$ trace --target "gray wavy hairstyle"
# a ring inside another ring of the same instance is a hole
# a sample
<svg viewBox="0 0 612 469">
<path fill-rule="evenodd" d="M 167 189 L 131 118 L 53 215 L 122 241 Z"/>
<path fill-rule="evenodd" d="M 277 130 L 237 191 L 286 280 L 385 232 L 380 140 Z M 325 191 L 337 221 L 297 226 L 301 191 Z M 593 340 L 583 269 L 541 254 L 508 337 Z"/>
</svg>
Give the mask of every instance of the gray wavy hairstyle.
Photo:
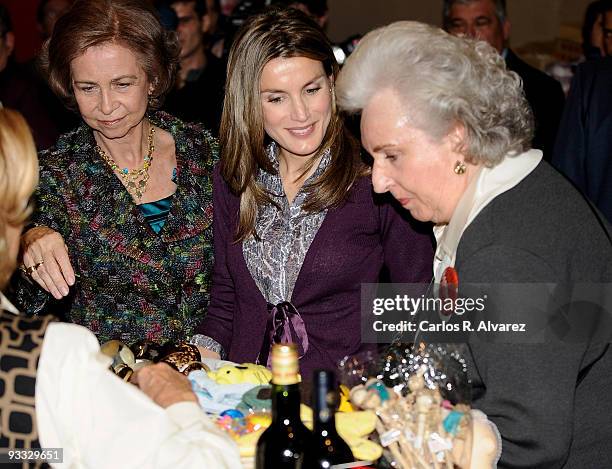
<svg viewBox="0 0 612 469">
<path fill-rule="evenodd" d="M 412 124 L 424 131 L 434 140 L 441 139 L 458 125 L 465 129 L 465 138 L 458 149 L 469 162 L 491 167 L 499 163 L 506 154 L 519 154 L 529 149 L 533 135 L 533 115 L 524 94 L 519 76 L 507 70 L 503 58 L 485 42 L 455 37 L 438 28 L 417 22 L 401 21 L 374 30 L 366 35 L 344 65 L 336 84 L 338 106 L 350 113 L 360 112 L 379 91 L 390 88 L 399 95 Z"/>
</svg>

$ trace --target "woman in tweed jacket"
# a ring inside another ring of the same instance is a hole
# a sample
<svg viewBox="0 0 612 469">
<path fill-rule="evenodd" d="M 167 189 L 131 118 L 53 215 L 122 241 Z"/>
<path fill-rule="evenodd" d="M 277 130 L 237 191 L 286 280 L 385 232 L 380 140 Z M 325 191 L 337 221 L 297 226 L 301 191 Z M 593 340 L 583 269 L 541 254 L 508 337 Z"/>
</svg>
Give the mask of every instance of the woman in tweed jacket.
<svg viewBox="0 0 612 469">
<path fill-rule="evenodd" d="M 41 180 L 36 196 L 37 209 L 33 217 L 33 226 L 22 236 L 23 270 L 32 282 L 23 281 L 18 289 L 18 304 L 27 314 L 39 313 L 46 304 L 52 312 L 65 315 L 68 320 L 87 326 L 103 341 L 116 338 L 129 342 L 141 339 L 185 341 L 207 308 L 209 275 L 212 258 L 212 213 L 211 174 L 218 147 L 211 135 L 197 126 L 185 124 L 167 114 L 153 112 L 172 83 L 178 48 L 175 38 L 167 36 L 148 4 L 135 0 L 108 0 L 99 2 L 77 1 L 69 12 L 58 22 L 44 55 L 50 83 L 56 92 L 79 111 L 84 122 L 79 128 L 61 137 L 56 146 L 40 154 Z"/>
</svg>

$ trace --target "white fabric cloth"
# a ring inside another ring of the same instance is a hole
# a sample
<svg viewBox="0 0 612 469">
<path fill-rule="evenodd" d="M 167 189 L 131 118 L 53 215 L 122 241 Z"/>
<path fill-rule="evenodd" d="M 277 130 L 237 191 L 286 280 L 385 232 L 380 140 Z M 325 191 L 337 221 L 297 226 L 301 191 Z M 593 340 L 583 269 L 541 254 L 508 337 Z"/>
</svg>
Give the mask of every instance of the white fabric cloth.
<svg viewBox="0 0 612 469">
<path fill-rule="evenodd" d="M 215 426 L 198 405 L 192 402 L 178 403 L 163 410 L 136 387 L 124 382 L 109 371 L 110 359 L 99 352 L 99 342 L 89 330 L 73 324 L 55 323 L 49 325 L 45 335 L 37 374 L 36 393 L 36 413 L 41 446 L 45 448 L 64 448 L 63 463 L 53 466 L 63 468 L 217 468 L 241 468 L 238 449 L 231 439 Z"/>
<path fill-rule="evenodd" d="M 482 210 L 496 197 L 514 187 L 533 171 L 542 159 L 542 151 L 533 149 L 519 155 L 514 156 L 508 155 L 497 165 L 492 168 L 483 167 L 467 188 L 459 201 L 450 221 L 447 225 L 435 226 L 433 230 L 437 243 L 433 267 L 436 284 L 440 282 L 443 273 L 446 268 L 454 266 L 456 258 L 457 249 L 461 238 L 464 231 Z"/>
</svg>

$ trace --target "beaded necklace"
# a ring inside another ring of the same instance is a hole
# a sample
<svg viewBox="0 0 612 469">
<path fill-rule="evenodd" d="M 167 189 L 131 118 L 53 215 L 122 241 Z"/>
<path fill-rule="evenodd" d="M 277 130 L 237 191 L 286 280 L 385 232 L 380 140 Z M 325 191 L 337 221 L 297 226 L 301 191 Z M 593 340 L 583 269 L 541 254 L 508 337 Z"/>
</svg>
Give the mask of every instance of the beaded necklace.
<svg viewBox="0 0 612 469">
<path fill-rule="evenodd" d="M 117 172 L 123 181 L 126 188 L 130 194 L 134 198 L 139 202 L 143 195 L 146 191 L 146 187 L 149 179 L 149 169 L 153 161 L 155 127 L 152 124 L 148 136 L 148 153 L 144 158 L 144 162 L 142 167 L 137 169 L 119 168 L 113 159 L 105 151 L 101 149 L 99 145 L 96 145 L 96 151 L 100 156 L 109 166 L 113 171 Z"/>
</svg>

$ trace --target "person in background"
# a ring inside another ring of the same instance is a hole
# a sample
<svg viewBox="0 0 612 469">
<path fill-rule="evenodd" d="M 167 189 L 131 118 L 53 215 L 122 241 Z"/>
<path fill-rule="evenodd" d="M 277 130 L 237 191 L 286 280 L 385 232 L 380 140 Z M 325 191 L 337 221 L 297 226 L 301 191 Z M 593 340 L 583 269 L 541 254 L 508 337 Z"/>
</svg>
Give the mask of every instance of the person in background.
<svg viewBox="0 0 612 469">
<path fill-rule="evenodd" d="M 612 0 L 604 0 L 602 7 L 602 17 L 603 49 L 604 55 L 608 56 L 612 56 Z"/>
<path fill-rule="evenodd" d="M 218 131 L 222 108 L 225 73 L 223 62 L 209 52 L 207 42 L 211 33 L 215 16 L 208 9 L 206 0 L 176 0 L 170 2 L 170 7 L 175 11 L 178 21 L 177 32 L 181 48 L 179 70 L 176 84 L 167 97 L 165 109 L 170 113 L 186 121 L 201 123 L 216 134 Z"/>
<path fill-rule="evenodd" d="M 287 0 L 273 0 L 273 5 L 280 7 L 287 7 L 299 9 L 308 15 L 325 31 L 327 23 L 329 17 L 327 0 L 305 0 L 301 1 Z M 350 42 L 357 37 L 353 36 L 342 44 L 332 44 L 332 48 L 337 61 L 340 66 L 343 64 L 350 47 Z"/>
<path fill-rule="evenodd" d="M 226 17 L 232 16 L 231 15 L 236 7 L 240 2 L 239 0 L 219 0 L 220 6 L 220 14 Z"/>
<path fill-rule="evenodd" d="M 206 0 L 206 4 L 209 18 L 210 26 L 207 34 L 205 38 L 209 52 L 216 57 L 220 59 L 223 55 L 223 35 L 220 27 L 221 17 L 221 11 L 220 0 Z"/>
<path fill-rule="evenodd" d="M 606 57 L 589 61 L 578 65 L 570 90 L 555 147 L 552 163 L 564 174 L 589 198 L 608 220 L 612 224 L 612 122 L 610 118 L 612 111 L 612 57 Z"/>
<path fill-rule="evenodd" d="M 143 339 L 180 342 L 190 337 L 195 326 L 202 320 L 208 304 L 210 271 L 212 267 L 212 170 L 218 147 L 210 132 L 197 125 L 188 125 L 166 113 L 156 112 L 173 83 L 179 49 L 175 35 L 164 30 L 147 0 L 77 0 L 66 14 L 59 19 L 42 55 L 51 88 L 83 118 L 82 125 L 61 137 L 54 147 L 40 154 L 41 180 L 36 195 L 36 210 L 22 238 L 24 275 L 18 280 L 16 300 L 21 310 L 30 315 L 50 310 L 92 330 L 100 340 L 119 339 L 129 344 Z"/>
<path fill-rule="evenodd" d="M 517 74 L 508 71 L 501 56 L 485 42 L 456 38 L 435 27 L 414 22 L 399 22 L 375 30 L 364 37 L 343 68 L 337 83 L 339 107 L 351 112 L 361 112 L 362 143 L 373 158 L 372 181 L 376 193 L 390 192 L 417 220 L 433 222 L 437 244 L 434 265 L 436 283 L 452 268 L 456 275 L 460 292 L 478 283 L 478 297 L 487 299 L 482 318 L 498 323 L 524 323 L 537 342 L 503 336 L 468 337 L 465 359 L 472 390 L 472 406 L 483 411 L 497 426 L 502 438 L 501 468 L 534 467 L 595 468 L 611 467 L 612 403 L 608 396 L 612 383 L 611 334 L 566 341 L 552 335 L 542 341 L 540 332 L 550 332 L 548 319 L 560 319 L 558 308 L 582 282 L 603 286 L 609 296 L 612 279 L 612 242 L 604 224 L 582 195 L 542 159 L 542 151 L 531 149 L 533 120 Z M 589 321 L 583 310 L 567 312 L 576 323 Z M 533 286 L 545 283 L 548 287 L 534 291 Z M 446 341 L 456 342 L 455 336 L 446 335 Z M 511 285 L 525 285 L 518 290 Z"/>
<path fill-rule="evenodd" d="M 66 13 L 72 4 L 72 0 L 41 0 L 37 9 L 37 23 L 42 36 L 43 41 L 44 41 L 51 37 L 54 26 L 57 20 Z"/>
<path fill-rule="evenodd" d="M 15 63 L 12 57 L 16 41 L 11 19 L 8 10 L 4 5 L 0 5 L 0 102 L 5 106 L 18 110 L 24 115 L 33 131 L 37 147 L 41 150 L 47 148 L 52 145 L 57 134 L 57 130 L 55 124 L 51 119 L 42 103 L 38 87 L 35 79 L 29 71 L 24 67 Z"/>
<path fill-rule="evenodd" d="M 50 88 L 43 74 L 39 68 L 37 62 L 36 56 L 28 65 L 37 83 L 37 90 L 40 102 L 53 124 L 54 132 L 52 143 L 54 143 L 60 135 L 72 129 L 81 122 L 77 114 L 67 109 L 59 98 Z M 66 13 L 72 4 L 72 0 L 41 0 L 37 9 L 37 24 L 43 41 L 49 40 L 55 24 L 58 19 Z"/>
<path fill-rule="evenodd" d="M 583 46 L 587 62 L 578 65 L 570 87 L 570 91 L 561 122 L 554 150 L 552 163 L 564 174 L 589 198 L 608 220 L 612 224 L 612 136 L 609 116 L 612 111 L 612 96 L 609 85 L 612 78 L 612 59 L 606 57 L 606 50 L 612 50 L 612 46 L 606 49 L 606 24 L 608 24 L 608 37 L 612 39 L 612 2 L 608 0 L 600 0 L 590 4 L 585 15 L 583 34 Z"/>
<path fill-rule="evenodd" d="M 603 48 L 603 33 L 602 22 L 603 18 L 602 9 L 604 5 L 604 0 L 597 0 L 590 3 L 585 10 L 584 18 L 581 30 L 583 55 L 573 62 L 566 62 L 556 61 L 547 65 L 545 71 L 551 76 L 561 83 L 564 92 L 567 97 L 569 93 L 572 79 L 578 64 L 586 60 L 596 60 L 600 58 L 604 55 Z"/>
<path fill-rule="evenodd" d="M 603 28 L 602 24 L 603 18 L 603 13 L 602 9 L 604 4 L 604 0 L 597 0 L 590 3 L 586 8 L 582 28 L 582 46 L 584 58 L 587 60 L 600 58 L 603 54 Z"/>
<path fill-rule="evenodd" d="M 443 21 L 444 29 L 451 34 L 471 37 L 486 41 L 498 51 L 505 60 L 508 69 L 517 73 L 522 79 L 525 94 L 535 116 L 535 130 L 533 147 L 543 150 L 545 159 L 550 159 L 557 131 L 563 108 L 565 97 L 560 83 L 547 75 L 522 61 L 508 46 L 511 26 L 507 14 L 505 0 L 444 0 Z"/>
<path fill-rule="evenodd" d="M 30 318 L 20 314 L 2 293 L 16 265 L 20 233 L 32 209 L 28 202 L 38 180 L 38 168 L 34 144 L 26 122 L 18 112 L 0 107 L 0 379 L 4 388 L 0 400 L 0 418 L 9 425 L 0 425 L 0 442 L 3 448 L 17 449 L 62 448 L 65 467 L 89 467 L 104 468 L 131 467 L 190 468 L 215 467 L 232 469 L 240 465 L 238 451 L 234 444 L 202 411 L 186 377 L 164 364 L 149 366 L 137 373 L 136 382 L 143 392 L 119 379 L 108 370 L 111 359 L 101 354 L 95 336 L 83 326 L 56 322 L 50 316 Z"/>
<path fill-rule="evenodd" d="M 328 19 L 328 7 L 327 0 L 304 0 L 300 1 L 290 0 L 277 0 L 272 3 L 280 7 L 292 7 L 300 10 L 312 17 L 320 27 L 324 30 Z"/>
<path fill-rule="evenodd" d="M 279 341 L 298 343 L 302 376 L 308 380 L 315 368 L 332 368 L 345 356 L 357 353 L 366 346 L 361 341 L 361 283 L 376 283 L 385 267 L 392 281 L 416 283 L 430 281 L 432 249 L 429 226 L 416 226 L 413 219 L 403 219 L 390 200 L 373 198 L 372 187 L 356 141 L 350 136 L 335 105 L 334 83 L 339 68 L 328 40 L 317 24 L 300 10 L 275 8 L 250 18 L 237 35 L 229 56 L 227 88 L 221 127 L 222 158 L 214 174 L 214 236 L 215 258 L 210 309 L 192 341 L 216 356 L 228 357 L 231 361 L 267 363 L 271 346 Z"/>
<path fill-rule="evenodd" d="M 223 59 L 224 65 L 226 60 L 225 47 L 225 34 L 223 25 L 227 19 L 222 13 L 221 3 L 220 0 L 206 0 L 207 9 L 210 21 L 210 26 L 208 34 L 205 40 L 208 45 L 208 49 L 210 53 L 219 59 Z"/>
</svg>

